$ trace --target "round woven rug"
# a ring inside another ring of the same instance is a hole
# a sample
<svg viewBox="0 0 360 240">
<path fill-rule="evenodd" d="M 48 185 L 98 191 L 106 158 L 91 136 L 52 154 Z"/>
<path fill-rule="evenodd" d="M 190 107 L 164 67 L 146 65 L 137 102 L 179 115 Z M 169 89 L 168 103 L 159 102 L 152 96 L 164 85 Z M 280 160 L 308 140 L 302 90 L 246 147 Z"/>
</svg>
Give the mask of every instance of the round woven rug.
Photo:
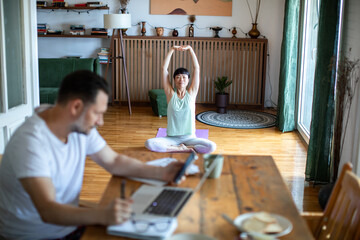
<svg viewBox="0 0 360 240">
<path fill-rule="evenodd" d="M 272 114 L 264 112 L 251 111 L 243 110 L 227 110 L 227 113 L 223 114 L 218 113 L 215 111 L 207 111 L 200 113 L 196 115 L 196 119 L 201 122 L 209 125 L 226 128 L 243 129 L 253 129 L 266 128 L 275 126 L 276 122 L 276 116 Z"/>
</svg>

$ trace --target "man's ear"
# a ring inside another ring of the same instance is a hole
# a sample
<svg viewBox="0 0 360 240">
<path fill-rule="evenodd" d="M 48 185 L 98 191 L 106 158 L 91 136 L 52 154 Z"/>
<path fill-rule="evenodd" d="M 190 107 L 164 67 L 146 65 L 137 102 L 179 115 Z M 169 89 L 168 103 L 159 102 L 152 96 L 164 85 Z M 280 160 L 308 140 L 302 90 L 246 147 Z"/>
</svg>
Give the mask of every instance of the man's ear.
<svg viewBox="0 0 360 240">
<path fill-rule="evenodd" d="M 72 116 L 77 118 L 78 117 L 81 115 L 84 109 L 84 104 L 82 100 L 80 99 L 74 99 L 69 102 L 70 111 Z"/>
</svg>

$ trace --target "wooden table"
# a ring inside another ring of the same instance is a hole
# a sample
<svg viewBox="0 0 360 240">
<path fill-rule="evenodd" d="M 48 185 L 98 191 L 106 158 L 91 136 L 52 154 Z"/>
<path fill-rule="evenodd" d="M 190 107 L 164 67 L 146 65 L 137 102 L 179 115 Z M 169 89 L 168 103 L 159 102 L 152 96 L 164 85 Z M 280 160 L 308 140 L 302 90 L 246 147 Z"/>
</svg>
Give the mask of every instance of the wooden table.
<svg viewBox="0 0 360 240">
<path fill-rule="evenodd" d="M 187 204 L 178 216 L 178 226 L 175 233 L 203 233 L 221 240 L 233 240 L 240 234 L 236 229 L 222 218 L 220 214 L 225 213 L 233 219 L 240 214 L 256 211 L 266 211 L 282 215 L 290 220 L 293 225 L 293 229 L 291 233 L 279 239 L 288 239 L 307 240 L 314 239 L 305 222 L 299 214 L 290 194 L 271 156 L 235 156 L 225 155 L 222 176 L 217 179 L 207 179 L 200 191 L 193 195 Z M 127 155 L 146 161 L 167 157 L 173 157 L 180 160 L 185 160 L 189 154 L 156 153 L 145 151 L 126 152 Z M 107 205 L 116 197 L 120 195 L 120 187 L 121 177 L 112 177 L 99 204 L 102 205 Z M 81 239 L 87 240 L 122 239 L 128 239 L 107 235 L 105 226 L 91 226 L 86 229 L 86 231 Z M 179 186 L 194 188 L 200 180 L 202 173 L 192 176 L 188 176 L 186 180 Z M 128 197 L 130 195 L 142 184 L 128 179 L 126 193 Z M 202 156 L 196 163 L 202 171 Z"/>
</svg>

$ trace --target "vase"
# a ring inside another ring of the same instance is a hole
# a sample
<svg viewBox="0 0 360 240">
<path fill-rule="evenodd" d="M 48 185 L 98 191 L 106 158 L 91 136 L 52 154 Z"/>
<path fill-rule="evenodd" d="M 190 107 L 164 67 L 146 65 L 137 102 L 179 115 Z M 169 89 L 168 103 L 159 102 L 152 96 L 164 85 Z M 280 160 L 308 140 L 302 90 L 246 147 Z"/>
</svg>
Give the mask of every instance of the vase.
<svg viewBox="0 0 360 240">
<path fill-rule="evenodd" d="M 145 36 L 146 32 L 146 30 L 145 26 L 146 22 L 145 23 L 144 21 L 140 23 L 142 24 L 141 31 L 141 35 L 144 36 Z"/>
<path fill-rule="evenodd" d="M 163 36 L 164 30 L 164 28 L 162 27 L 155 27 L 157 36 Z"/>
<path fill-rule="evenodd" d="M 249 36 L 254 39 L 258 38 L 260 35 L 260 33 L 257 28 L 257 23 L 252 23 L 252 28 L 248 33 Z"/>
<path fill-rule="evenodd" d="M 178 32 L 175 28 L 172 33 L 173 38 L 174 37 L 177 37 L 178 36 Z"/>
</svg>

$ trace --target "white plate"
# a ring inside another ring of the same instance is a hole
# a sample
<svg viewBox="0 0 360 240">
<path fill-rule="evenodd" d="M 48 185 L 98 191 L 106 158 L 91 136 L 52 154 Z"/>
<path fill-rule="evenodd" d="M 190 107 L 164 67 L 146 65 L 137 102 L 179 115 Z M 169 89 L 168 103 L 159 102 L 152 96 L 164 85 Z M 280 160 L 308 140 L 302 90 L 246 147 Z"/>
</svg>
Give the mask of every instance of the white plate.
<svg viewBox="0 0 360 240">
<path fill-rule="evenodd" d="M 282 216 L 275 214 L 270 213 L 270 215 L 276 219 L 281 227 L 284 229 L 282 232 L 274 234 L 263 234 L 266 235 L 274 237 L 278 237 L 283 236 L 291 232 L 293 227 L 291 222 L 286 218 Z M 248 213 L 240 215 L 234 219 L 234 223 L 236 226 L 240 226 L 240 229 L 244 221 L 253 216 L 253 215 L 257 213 L 255 212 L 251 213 Z"/>
<path fill-rule="evenodd" d="M 187 233 L 181 233 L 171 236 L 172 237 L 165 239 L 168 240 L 216 240 L 215 238 L 205 235 L 201 234 Z"/>
</svg>

